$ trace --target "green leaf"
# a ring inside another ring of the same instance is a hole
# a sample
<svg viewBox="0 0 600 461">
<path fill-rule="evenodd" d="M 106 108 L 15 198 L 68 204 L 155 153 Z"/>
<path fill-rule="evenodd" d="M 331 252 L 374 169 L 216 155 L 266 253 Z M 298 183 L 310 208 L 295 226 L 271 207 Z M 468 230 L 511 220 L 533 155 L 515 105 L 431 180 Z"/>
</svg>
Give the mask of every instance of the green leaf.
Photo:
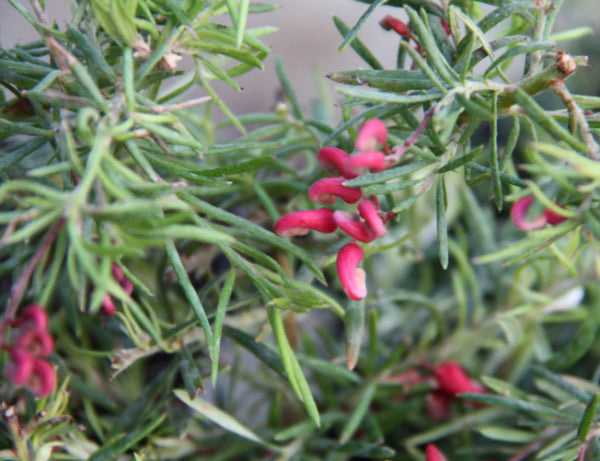
<svg viewBox="0 0 600 461">
<path fill-rule="evenodd" d="M 341 432 L 339 439 L 340 444 L 345 444 L 350 440 L 356 431 L 367 413 L 375 395 L 377 388 L 377 381 L 373 381 L 367 385 L 359 397 L 358 402 L 354 405 L 354 410 L 344 426 Z"/>
<path fill-rule="evenodd" d="M 349 301 L 345 317 L 345 330 L 346 352 L 346 362 L 349 370 L 353 370 L 358 360 L 362 343 L 364 330 L 364 316 L 365 304 L 364 299 L 359 301 Z"/>
<path fill-rule="evenodd" d="M 178 251 L 173 241 L 167 243 L 165 248 L 169 259 L 179 282 L 201 325 L 206 337 L 206 341 L 209 346 L 209 352 L 212 356 L 212 334 L 206 314 L 199 297 L 185 269 Z"/>
<path fill-rule="evenodd" d="M 387 2 L 389 0 L 375 0 L 369 7 L 366 11 L 359 19 L 356 25 L 346 34 L 342 43 L 338 48 L 338 52 L 342 52 L 355 37 L 358 33 L 361 28 L 378 7 Z"/>
<path fill-rule="evenodd" d="M 357 38 L 355 38 L 350 44 L 354 51 L 368 64 L 374 69 L 383 69 L 383 67 L 380 63 L 376 58 L 364 44 L 364 43 Z M 346 23 L 338 17 L 334 15 L 333 20 L 336 27 L 342 36 L 346 36 L 350 30 Z"/>
<path fill-rule="evenodd" d="M 141 440 L 146 437 L 162 424 L 166 416 L 165 414 L 156 417 L 145 425 L 137 429 L 129 430 L 126 434 L 120 435 L 104 443 L 101 448 L 94 452 L 88 459 L 90 461 L 112 461 L 132 447 Z"/>
<path fill-rule="evenodd" d="M 187 347 L 183 346 L 179 354 L 179 363 L 180 373 L 189 397 L 194 398 L 204 391 L 204 387 L 202 377 L 196 363 Z"/>
<path fill-rule="evenodd" d="M 229 273 L 227 278 L 221 290 L 215 316 L 213 331 L 213 343 L 212 347 L 213 353 L 213 359 L 211 373 L 211 378 L 213 386 L 214 387 L 216 383 L 218 373 L 221 336 L 226 311 L 231 295 L 236 278 L 236 272 L 234 268 L 232 268 Z"/>
<path fill-rule="evenodd" d="M 538 434 L 527 431 L 492 425 L 487 426 L 482 426 L 477 429 L 483 436 L 493 440 L 514 443 L 527 443 L 538 439 Z"/>
<path fill-rule="evenodd" d="M 600 394 L 596 392 L 589 402 L 586 407 L 579 426 L 577 432 L 577 436 L 579 440 L 584 441 L 587 439 L 589 431 L 593 423 L 596 416 L 598 405 L 600 401 Z"/>
<path fill-rule="evenodd" d="M 436 193 L 436 212 L 437 232 L 438 254 L 441 266 L 444 270 L 447 269 L 449 261 L 448 250 L 448 235 L 446 215 L 447 200 L 446 197 L 445 185 L 443 177 L 439 177 Z"/>
<path fill-rule="evenodd" d="M 138 0 L 121 0 L 117 1 L 107 0 L 90 0 L 90 4 L 93 12 L 96 17 L 105 31 L 115 39 L 125 45 L 134 46 L 137 33 L 137 29 L 134 21 L 137 7 Z"/>
<path fill-rule="evenodd" d="M 224 411 L 199 397 L 191 399 L 185 390 L 176 388 L 173 392 L 177 398 L 192 409 L 226 430 L 246 439 L 250 440 L 262 446 L 279 451 L 279 448 L 269 443 L 249 429 L 239 421 Z"/>
</svg>

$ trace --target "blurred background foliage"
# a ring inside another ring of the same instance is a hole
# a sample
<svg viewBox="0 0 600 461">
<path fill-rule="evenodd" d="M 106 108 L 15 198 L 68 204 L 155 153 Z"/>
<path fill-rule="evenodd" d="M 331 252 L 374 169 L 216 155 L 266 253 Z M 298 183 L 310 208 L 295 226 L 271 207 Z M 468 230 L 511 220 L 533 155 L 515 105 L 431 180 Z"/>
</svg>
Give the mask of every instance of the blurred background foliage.
<svg viewBox="0 0 600 461">
<path fill-rule="evenodd" d="M 279 92 L 273 110 L 240 114 L 220 96 L 225 85 L 239 91 L 238 76 L 261 69 L 270 49 L 263 40 L 275 30 L 265 25 L 246 27 L 274 6 L 242 0 L 72 1 L 72 19 L 63 27 L 53 23 L 50 3 L 8 1 L 37 31 L 40 39 L 0 49 L 1 116 L 0 121 L 0 270 L 5 322 L 23 303 L 38 302 L 49 312 L 56 349 L 50 357 L 60 379 L 52 395 L 42 399 L 2 381 L 1 459 L 327 459 L 423 459 L 423 445 L 435 441 L 451 459 L 596 459 L 598 428 L 598 240 L 600 236 L 598 201 L 598 88 L 590 68 L 598 58 L 587 28 L 576 25 L 553 36 L 553 21 L 570 8 L 561 2 L 375 1 L 352 24 L 334 16 L 339 48 L 352 48 L 364 61 L 360 69 L 328 69 L 336 94 L 318 78 L 319 99 L 309 110 L 296 90 L 285 60 L 275 61 Z M 391 145 L 400 145 L 417 129 L 425 111 L 433 108 L 432 121 L 396 167 L 347 182 L 381 198 L 382 209 L 398 212 L 384 240 L 364 247 L 369 293 L 365 300 L 350 303 L 339 286 L 334 268 L 335 253 L 346 241 L 338 234 L 286 239 L 270 231 L 279 215 L 312 207 L 305 192 L 322 174 L 315 157 L 321 147 L 335 145 L 352 152 L 357 128 L 372 117 L 387 121 Z M 440 421 L 429 413 L 434 386 L 428 378 L 414 383 L 408 379 L 446 361 L 456 361 L 488 391 L 453 400 Z M 372 23 L 381 4 L 407 23 L 421 50 L 388 31 L 389 46 L 397 50 L 397 69 L 384 65 L 362 40 L 362 26 Z M 529 194 L 537 198 L 531 214 L 548 206 L 568 220 L 527 233 L 516 228 L 508 215 L 512 203 Z M 115 266 L 134 284 L 131 293 L 116 279 Z M 108 295 L 117 309 L 110 317 L 101 309 Z"/>
</svg>

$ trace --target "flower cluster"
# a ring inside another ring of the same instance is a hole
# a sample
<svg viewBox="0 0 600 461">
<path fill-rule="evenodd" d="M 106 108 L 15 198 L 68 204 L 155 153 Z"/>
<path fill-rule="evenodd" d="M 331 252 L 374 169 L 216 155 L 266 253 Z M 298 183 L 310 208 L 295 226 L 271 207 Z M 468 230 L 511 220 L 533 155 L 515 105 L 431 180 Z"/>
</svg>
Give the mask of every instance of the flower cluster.
<svg viewBox="0 0 600 461">
<path fill-rule="evenodd" d="M 364 124 L 358 133 L 355 143 L 356 153 L 351 155 L 338 148 L 325 146 L 318 154 L 318 161 L 324 170 L 335 175 L 318 180 L 309 188 L 308 195 L 313 202 L 334 206 L 338 198 L 349 204 L 357 204 L 357 212 L 350 212 L 323 207 L 319 209 L 299 211 L 282 216 L 274 225 L 274 229 L 277 234 L 283 236 L 304 235 L 313 230 L 324 233 L 332 233 L 339 228 L 358 242 L 368 243 L 386 234 L 385 223 L 393 217 L 394 213 L 382 212 L 375 197 L 367 198 L 359 188 L 345 186 L 344 182 L 370 172 L 379 172 L 394 164 L 400 156 L 390 153 L 387 144 L 387 128 L 380 119 L 371 119 Z M 367 293 L 364 270 L 357 268 L 363 258 L 363 250 L 357 243 L 351 242 L 342 247 L 338 252 L 336 264 L 338 275 L 344 291 L 351 299 L 359 300 L 365 297 Z M 383 146 L 384 152 L 377 150 L 378 145 Z"/>
<path fill-rule="evenodd" d="M 26 387 L 37 397 L 42 397 L 50 394 L 55 387 L 56 379 L 53 367 L 45 358 L 53 351 L 54 342 L 48 331 L 48 318 L 45 310 L 39 304 L 31 304 L 24 308 L 21 316 L 9 322 L 15 332 L 11 338 L 11 345 L 3 345 L 4 349 L 8 350 L 10 357 L 9 363 L 5 369 L 5 375 L 13 385 Z"/>
<path fill-rule="evenodd" d="M 559 224 L 567 219 L 550 209 L 545 209 L 541 215 L 535 219 L 531 220 L 526 220 L 526 215 L 534 200 L 534 196 L 526 196 L 516 201 L 511 208 L 511 218 L 515 226 L 519 229 L 526 231 L 536 230 L 541 228 L 548 224 L 553 226 Z"/>
</svg>

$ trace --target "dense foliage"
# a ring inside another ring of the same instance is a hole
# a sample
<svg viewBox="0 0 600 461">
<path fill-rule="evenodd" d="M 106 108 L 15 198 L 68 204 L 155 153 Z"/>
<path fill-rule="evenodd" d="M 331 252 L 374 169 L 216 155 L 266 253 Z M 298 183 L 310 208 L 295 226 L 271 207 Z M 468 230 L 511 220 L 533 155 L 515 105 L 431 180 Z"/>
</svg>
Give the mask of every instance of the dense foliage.
<svg viewBox="0 0 600 461">
<path fill-rule="evenodd" d="M 73 0 L 71 21 L 64 29 L 53 24 L 51 2 L 8 0 L 39 33 L 40 40 L 0 49 L 0 267 L 2 319 L 0 458 L 9 460 L 112 459 L 266 460 L 427 459 L 513 460 L 590 460 L 598 457 L 600 287 L 599 96 L 571 93 L 568 77 L 587 72 L 587 59 L 561 48 L 563 42 L 588 35 L 586 28 L 552 32 L 563 0 L 365 0 L 365 14 L 352 26 L 335 17 L 341 49 L 352 48 L 369 68 L 330 73 L 338 94 L 324 92 L 313 113 L 304 113 L 280 59 L 276 64 L 282 98 L 273 113 L 233 114 L 215 90 L 215 80 L 240 90 L 235 77 L 261 67 L 270 50 L 260 39 L 274 27 L 246 28 L 248 14 L 269 12 L 274 6 L 242 0 Z M 360 39 L 362 25 L 374 19 L 383 3 L 395 9 L 380 22 L 398 48 L 397 69 L 386 69 Z M 215 123 L 215 110 L 225 114 L 227 122 Z M 340 116 L 332 101 L 342 95 Z M 207 97 L 186 96 L 199 88 Z"/>
</svg>

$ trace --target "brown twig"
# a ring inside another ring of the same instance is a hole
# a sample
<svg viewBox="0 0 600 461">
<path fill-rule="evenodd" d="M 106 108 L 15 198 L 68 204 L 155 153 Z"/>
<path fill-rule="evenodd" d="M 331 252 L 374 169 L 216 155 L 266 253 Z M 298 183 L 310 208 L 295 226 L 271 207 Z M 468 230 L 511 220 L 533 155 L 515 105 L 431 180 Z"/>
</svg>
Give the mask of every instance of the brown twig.
<svg viewBox="0 0 600 461">
<path fill-rule="evenodd" d="M 597 143 L 596 143 L 590 130 L 584 113 L 579 107 L 565 84 L 564 80 L 560 79 L 554 82 L 552 86 L 555 93 L 561 98 L 567 109 L 569 114 L 569 127 L 573 133 L 575 130 L 575 125 L 579 125 L 579 130 L 582 138 L 588 148 L 588 155 L 593 159 L 600 162 L 600 157 Z"/>
</svg>

